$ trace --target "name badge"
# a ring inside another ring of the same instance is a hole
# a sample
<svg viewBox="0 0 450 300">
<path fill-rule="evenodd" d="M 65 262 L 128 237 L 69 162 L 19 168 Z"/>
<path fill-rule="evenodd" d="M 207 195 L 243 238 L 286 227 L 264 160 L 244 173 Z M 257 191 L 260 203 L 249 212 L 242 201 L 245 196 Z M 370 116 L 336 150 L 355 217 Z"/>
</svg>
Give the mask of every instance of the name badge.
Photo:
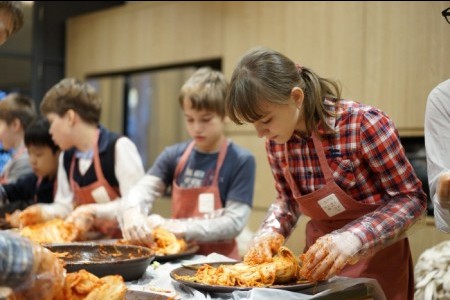
<svg viewBox="0 0 450 300">
<path fill-rule="evenodd" d="M 94 199 L 96 202 L 97 203 L 105 203 L 111 201 L 111 200 L 107 192 L 105 187 L 101 186 L 92 191 L 91 194 Z"/>
<path fill-rule="evenodd" d="M 215 204 L 214 198 L 214 194 L 212 193 L 201 193 L 203 194 L 199 194 L 198 201 L 198 208 L 200 213 L 209 213 L 214 211 L 214 202 Z"/>
<path fill-rule="evenodd" d="M 345 207 L 343 206 L 339 200 L 335 195 L 336 194 L 331 194 L 326 197 L 318 201 L 318 203 L 320 206 L 329 217 L 332 217 L 344 211 L 345 211 Z"/>
</svg>

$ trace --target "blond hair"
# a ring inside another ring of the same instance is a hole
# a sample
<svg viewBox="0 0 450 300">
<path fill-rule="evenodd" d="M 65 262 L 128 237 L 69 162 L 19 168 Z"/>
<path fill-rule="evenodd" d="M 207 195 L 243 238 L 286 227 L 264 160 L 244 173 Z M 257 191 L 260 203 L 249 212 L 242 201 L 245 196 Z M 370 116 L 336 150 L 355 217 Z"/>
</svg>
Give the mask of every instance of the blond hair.
<svg viewBox="0 0 450 300">
<path fill-rule="evenodd" d="M 183 109 L 184 98 L 188 98 L 191 102 L 193 109 L 198 110 L 206 110 L 214 112 L 223 118 L 225 117 L 225 100 L 228 84 L 223 74 L 219 71 L 214 70 L 209 67 L 200 68 L 185 82 L 180 91 L 179 102 Z"/>
</svg>

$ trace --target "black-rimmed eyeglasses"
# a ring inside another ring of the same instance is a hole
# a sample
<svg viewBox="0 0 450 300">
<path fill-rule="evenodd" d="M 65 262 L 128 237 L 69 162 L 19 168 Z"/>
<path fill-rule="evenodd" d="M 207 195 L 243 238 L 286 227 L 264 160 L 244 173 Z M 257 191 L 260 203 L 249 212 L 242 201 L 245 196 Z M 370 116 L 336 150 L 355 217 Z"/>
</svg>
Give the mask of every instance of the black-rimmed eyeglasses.
<svg viewBox="0 0 450 300">
<path fill-rule="evenodd" d="M 449 7 L 447 8 L 446 9 L 442 11 L 442 15 L 450 25 L 450 7 Z"/>
</svg>

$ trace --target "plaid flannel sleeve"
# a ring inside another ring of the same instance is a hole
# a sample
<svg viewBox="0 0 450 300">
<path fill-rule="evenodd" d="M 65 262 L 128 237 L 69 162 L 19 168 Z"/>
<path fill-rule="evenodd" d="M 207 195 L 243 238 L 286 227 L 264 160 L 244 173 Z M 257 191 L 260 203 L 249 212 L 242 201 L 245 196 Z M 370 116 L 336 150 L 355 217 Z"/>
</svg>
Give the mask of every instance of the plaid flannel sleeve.
<svg viewBox="0 0 450 300">
<path fill-rule="evenodd" d="M 338 231 L 350 231 L 357 235 L 363 243 L 363 250 L 375 250 L 389 245 L 406 236 L 406 231 L 426 212 L 427 196 L 423 191 L 422 186 L 406 156 L 393 123 L 386 115 L 379 111 L 367 111 L 361 121 L 361 130 L 360 137 L 361 151 L 373 174 L 379 178 L 379 190 L 383 191 L 382 201 L 384 204 L 376 210 L 350 223 Z"/>
<path fill-rule="evenodd" d="M 33 247 L 30 241 L 17 235 L 6 232 L 0 232 L 0 284 L 6 286 L 13 288 L 23 283 L 27 278 L 32 270 L 33 264 Z"/>
</svg>

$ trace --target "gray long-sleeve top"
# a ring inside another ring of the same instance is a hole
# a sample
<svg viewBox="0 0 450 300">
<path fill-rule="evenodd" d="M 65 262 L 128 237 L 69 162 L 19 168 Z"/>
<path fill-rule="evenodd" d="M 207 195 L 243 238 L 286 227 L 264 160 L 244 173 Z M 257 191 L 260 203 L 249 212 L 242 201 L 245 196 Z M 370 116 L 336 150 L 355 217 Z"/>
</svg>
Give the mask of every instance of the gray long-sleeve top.
<svg viewBox="0 0 450 300">
<path fill-rule="evenodd" d="M 450 211 L 441 207 L 437 198 L 436 189 L 438 178 L 445 172 L 450 172 L 450 78 L 437 86 L 431 91 L 428 97 L 426 106 L 424 130 L 425 130 L 425 141 L 427 161 L 427 169 L 431 200 L 433 201 L 436 227 L 445 232 L 450 232 Z"/>
</svg>

